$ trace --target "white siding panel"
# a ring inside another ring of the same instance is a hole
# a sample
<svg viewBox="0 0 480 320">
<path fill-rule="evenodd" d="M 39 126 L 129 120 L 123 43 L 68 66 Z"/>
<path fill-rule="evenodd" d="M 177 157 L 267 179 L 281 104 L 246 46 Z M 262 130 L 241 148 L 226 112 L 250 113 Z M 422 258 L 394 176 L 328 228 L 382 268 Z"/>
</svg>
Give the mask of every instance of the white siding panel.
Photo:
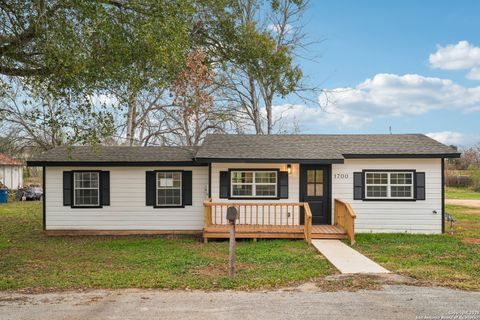
<svg viewBox="0 0 480 320">
<path fill-rule="evenodd" d="M 208 176 L 208 167 L 102 167 L 88 168 L 46 167 L 46 230 L 62 229 L 81 230 L 89 229 L 94 230 L 201 230 L 203 226 L 203 202 L 207 196 Z M 63 171 L 80 170 L 90 170 L 110 170 L 110 206 L 96 209 L 90 209 L 72 208 L 68 206 L 63 206 Z M 146 171 L 154 170 L 192 170 L 192 193 L 193 205 L 182 208 L 155 208 L 145 205 L 145 187 Z"/>
<path fill-rule="evenodd" d="M 46 177 L 46 206 L 47 210 L 46 225 L 48 230 L 60 229 L 123 230 L 201 230 L 203 226 L 203 201 L 207 197 L 208 167 L 162 167 L 151 168 L 139 167 L 65 168 L 48 167 Z M 357 215 L 356 232 L 392 232 L 441 233 L 441 159 L 349 159 L 343 164 L 332 164 L 332 200 L 337 198 L 351 203 Z M 413 169 L 426 174 L 426 201 L 365 201 L 353 200 L 353 173 L 365 169 Z M 97 169 L 110 171 L 110 189 L 111 205 L 96 209 L 77 209 L 63 206 L 63 183 L 62 171 Z M 191 170 L 193 174 L 193 205 L 182 208 L 173 208 L 157 209 L 145 205 L 145 171 L 162 170 Z M 219 198 L 219 172 L 231 169 L 274 169 L 287 170 L 287 163 L 280 164 L 213 163 L 211 169 L 212 178 L 211 189 L 212 202 L 267 202 L 267 200 L 231 200 Z M 299 202 L 299 164 L 291 164 L 293 170 L 289 176 L 289 199 L 271 200 L 271 202 Z M 295 218 L 293 223 L 298 223 L 298 212 L 291 212 Z M 346 178 L 336 178 L 334 174 L 346 174 Z"/>
<path fill-rule="evenodd" d="M 1 165 L 0 166 L 0 181 L 10 189 L 13 190 L 17 190 L 23 183 L 23 169 L 21 166 Z"/>
<path fill-rule="evenodd" d="M 349 202 L 352 206 L 357 216 L 355 228 L 357 232 L 400 232 L 423 233 L 441 233 L 442 190 L 441 181 L 441 159 L 347 159 L 344 164 L 332 164 L 332 201 L 336 198 Z M 353 172 L 360 172 L 365 169 L 411 169 L 421 172 L 425 172 L 426 178 L 426 200 L 412 201 L 369 201 L 353 200 Z M 344 174 L 343 178 L 334 176 L 336 174 Z"/>
</svg>

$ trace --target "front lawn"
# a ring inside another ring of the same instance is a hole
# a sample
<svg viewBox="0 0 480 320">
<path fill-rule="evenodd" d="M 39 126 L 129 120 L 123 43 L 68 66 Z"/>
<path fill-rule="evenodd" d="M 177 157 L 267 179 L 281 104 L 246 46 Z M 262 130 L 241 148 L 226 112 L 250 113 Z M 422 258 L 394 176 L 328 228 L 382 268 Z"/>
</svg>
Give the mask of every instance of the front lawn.
<svg viewBox="0 0 480 320">
<path fill-rule="evenodd" d="M 357 243 L 355 248 L 390 270 L 399 273 L 413 277 L 421 283 L 453 287 L 470 290 L 480 290 L 480 243 L 467 242 L 469 238 L 480 238 L 480 209 L 469 208 L 450 205 L 445 209 L 457 219 L 456 226 L 456 231 L 453 236 L 448 234 L 436 235 L 388 234 L 356 234 Z M 449 231 L 449 225 L 445 229 Z"/>
<path fill-rule="evenodd" d="M 44 290 L 82 288 L 125 288 L 129 287 L 162 288 L 222 289 L 227 288 L 249 289 L 278 287 L 317 278 L 317 285 L 326 290 L 333 285 L 336 289 L 348 289 L 349 283 L 325 281 L 323 276 L 337 273 L 333 267 L 311 247 L 307 246 L 303 241 L 282 240 L 250 241 L 239 241 L 237 247 L 237 276 L 233 281 L 227 277 L 228 245 L 226 241 L 204 244 L 195 240 L 171 240 L 154 237 L 45 237 L 41 229 L 41 204 L 36 202 L 0 204 L 0 290 L 19 289 Z M 459 206 L 447 206 L 447 210 L 457 218 L 455 235 L 367 234 L 357 234 L 355 248 L 392 271 L 413 277 L 421 283 L 439 285 L 471 290 L 480 290 L 480 244 L 468 242 L 464 238 L 480 238 L 480 209 L 467 208 Z M 362 288 L 369 286 L 361 283 Z"/>
<path fill-rule="evenodd" d="M 320 255 L 312 247 L 308 247 L 303 241 L 280 240 L 258 241 L 240 241 L 237 245 L 237 276 L 233 281 L 227 277 L 228 255 L 228 242 L 212 242 L 205 244 L 195 240 L 169 240 L 156 237 L 45 237 L 41 229 L 41 204 L 36 202 L 0 204 L 0 290 L 27 288 L 35 290 L 83 288 L 121 288 L 132 287 L 155 288 L 193 288 L 206 289 L 229 288 L 268 288 L 281 286 L 336 273 L 335 269 Z"/>
<path fill-rule="evenodd" d="M 469 188 L 463 187 L 446 187 L 445 194 L 445 198 L 448 199 L 471 199 L 480 200 L 480 192 L 476 192 L 473 190 Z"/>
</svg>

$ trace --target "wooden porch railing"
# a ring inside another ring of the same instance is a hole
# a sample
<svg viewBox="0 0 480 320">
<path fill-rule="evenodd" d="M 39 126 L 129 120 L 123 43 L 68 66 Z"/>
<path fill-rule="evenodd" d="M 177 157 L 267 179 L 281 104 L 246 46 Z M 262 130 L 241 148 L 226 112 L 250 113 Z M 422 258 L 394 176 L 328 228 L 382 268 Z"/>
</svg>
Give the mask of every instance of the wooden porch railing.
<svg viewBox="0 0 480 320">
<path fill-rule="evenodd" d="M 352 245 L 355 243 L 355 223 L 356 215 L 353 209 L 349 203 L 342 201 L 338 199 L 334 199 L 334 219 L 335 225 L 342 227 L 346 231 L 347 235 L 350 240 Z"/>
<path fill-rule="evenodd" d="M 311 243 L 312 223 L 312 216 L 310 208 L 307 203 L 300 202 L 294 203 L 284 203 L 278 202 L 274 203 L 260 202 L 212 202 L 208 200 L 204 202 L 204 226 L 207 228 L 213 225 L 227 225 L 226 213 L 228 207 L 233 206 L 237 208 L 238 212 L 238 216 L 237 225 L 245 225 L 262 226 L 281 229 L 298 228 L 302 226 L 301 223 L 302 208 L 304 208 L 305 215 L 304 222 L 304 227 L 305 241 Z"/>
<path fill-rule="evenodd" d="M 312 236 L 312 213 L 308 203 L 305 202 L 304 205 L 304 210 L 305 216 L 304 223 L 304 227 L 305 241 L 310 244 L 311 244 Z"/>
</svg>

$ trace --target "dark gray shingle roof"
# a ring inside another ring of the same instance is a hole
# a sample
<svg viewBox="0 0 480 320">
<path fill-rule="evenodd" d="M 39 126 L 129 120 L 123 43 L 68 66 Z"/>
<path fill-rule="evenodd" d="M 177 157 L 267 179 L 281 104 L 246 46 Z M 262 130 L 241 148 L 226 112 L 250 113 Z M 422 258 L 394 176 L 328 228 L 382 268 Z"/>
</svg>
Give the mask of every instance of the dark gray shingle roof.
<svg viewBox="0 0 480 320">
<path fill-rule="evenodd" d="M 100 146 L 96 149 L 89 146 L 74 146 L 72 147 L 58 147 L 35 156 L 29 161 L 29 165 L 33 165 L 44 162 L 52 163 L 57 162 L 104 162 L 127 163 L 136 162 L 136 163 L 175 162 L 192 162 L 198 147 L 178 147 L 156 146 L 140 147 L 142 146 Z"/>
<path fill-rule="evenodd" d="M 89 146 L 59 147 L 37 155 L 28 161 L 28 165 L 43 165 L 96 164 L 100 163 L 119 164 L 132 164 L 191 163 L 204 162 L 236 160 L 244 161 L 265 160 L 295 160 L 337 162 L 342 162 L 344 158 L 381 157 L 454 157 L 459 156 L 456 150 L 421 134 L 378 135 L 208 135 L 201 147 L 161 147 L 157 146 L 143 147 L 109 146 L 99 146 L 96 150 Z"/>
<path fill-rule="evenodd" d="M 289 135 L 209 135 L 196 155 L 198 159 L 278 159 L 331 160 L 358 157 L 367 155 L 374 156 L 392 156 L 396 155 L 405 156 L 453 156 L 458 151 L 422 134 L 394 134 L 344 135 L 316 135 L 295 134 Z"/>
</svg>

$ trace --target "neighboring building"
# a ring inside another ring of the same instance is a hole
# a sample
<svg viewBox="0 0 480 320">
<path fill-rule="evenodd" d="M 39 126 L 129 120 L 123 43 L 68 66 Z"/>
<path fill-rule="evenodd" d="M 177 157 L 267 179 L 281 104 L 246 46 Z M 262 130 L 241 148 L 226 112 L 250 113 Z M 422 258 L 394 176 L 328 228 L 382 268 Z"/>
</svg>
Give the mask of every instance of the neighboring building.
<svg viewBox="0 0 480 320">
<path fill-rule="evenodd" d="M 23 163 L 10 157 L 5 154 L 0 153 L 0 185 L 2 184 L 6 186 L 7 188 L 15 190 L 23 186 Z"/>
<path fill-rule="evenodd" d="M 240 210 L 238 237 L 259 238 L 307 238 L 307 232 L 314 237 L 344 237 L 350 228 L 356 232 L 388 232 L 441 233 L 443 229 L 444 209 L 443 185 L 444 179 L 444 158 L 459 157 L 457 151 L 422 134 L 403 135 L 208 135 L 201 147 L 100 147 L 98 151 L 88 147 L 57 148 L 33 157 L 27 165 L 44 167 L 44 199 L 45 203 L 44 228 L 51 234 L 120 234 L 143 233 L 200 234 L 207 238 L 228 236 L 225 214 L 227 207 L 233 204 Z M 313 232 L 305 226 L 313 224 Z"/>
</svg>

